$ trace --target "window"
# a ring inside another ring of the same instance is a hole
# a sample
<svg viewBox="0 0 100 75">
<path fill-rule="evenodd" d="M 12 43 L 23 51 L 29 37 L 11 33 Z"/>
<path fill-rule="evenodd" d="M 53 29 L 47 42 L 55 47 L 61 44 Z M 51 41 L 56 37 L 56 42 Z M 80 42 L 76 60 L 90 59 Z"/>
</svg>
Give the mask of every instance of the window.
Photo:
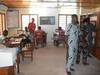
<svg viewBox="0 0 100 75">
<path fill-rule="evenodd" d="M 25 27 L 29 26 L 28 25 L 30 21 L 31 23 L 32 18 L 36 19 L 35 20 L 36 28 L 38 24 L 38 15 L 34 14 L 27 14 L 23 15 L 22 13 L 22 28 L 24 31 Z"/>
<path fill-rule="evenodd" d="M 65 31 L 66 25 L 68 25 L 71 21 L 71 15 L 61 14 L 59 14 L 58 19 L 58 24 L 60 28 L 61 26 L 63 30 L 64 29 Z"/>
<path fill-rule="evenodd" d="M 2 33 L 5 29 L 6 28 L 5 21 L 5 14 L 0 14 L 0 34 L 2 34 Z"/>
<path fill-rule="evenodd" d="M 71 16 L 69 15 L 67 15 L 67 24 L 66 22 L 67 26 L 70 22 L 71 24 Z"/>
<path fill-rule="evenodd" d="M 66 15 L 59 15 L 59 27 L 63 27 L 61 28 L 65 30 L 66 22 L 67 24 Z"/>
</svg>

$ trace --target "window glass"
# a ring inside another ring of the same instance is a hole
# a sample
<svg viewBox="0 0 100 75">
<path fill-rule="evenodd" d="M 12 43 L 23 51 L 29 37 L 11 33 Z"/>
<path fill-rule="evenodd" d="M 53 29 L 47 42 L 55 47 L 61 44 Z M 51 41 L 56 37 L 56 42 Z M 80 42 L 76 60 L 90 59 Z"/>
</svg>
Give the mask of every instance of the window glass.
<svg viewBox="0 0 100 75">
<path fill-rule="evenodd" d="M 35 20 L 35 24 L 38 25 L 37 22 L 37 15 L 32 15 L 28 14 L 30 15 L 22 15 L 22 28 L 24 31 L 25 27 L 29 26 L 28 25 L 30 21 L 31 23 L 33 17 Z M 36 27 L 37 27 L 37 26 L 36 25 Z"/>
<path fill-rule="evenodd" d="M 29 23 L 29 15 L 22 15 L 22 28 L 24 31 L 25 27 L 27 27 Z"/>
<path fill-rule="evenodd" d="M 58 22 L 60 27 L 63 27 L 61 28 L 65 30 L 67 24 L 68 25 L 71 21 L 71 15 L 67 15 L 65 14 L 61 15 L 60 13 L 59 17 L 59 21 Z"/>
<path fill-rule="evenodd" d="M 66 15 L 60 15 L 59 18 L 59 26 L 63 28 L 62 29 L 66 30 L 65 29 L 66 23 L 67 19 L 66 21 Z"/>
</svg>

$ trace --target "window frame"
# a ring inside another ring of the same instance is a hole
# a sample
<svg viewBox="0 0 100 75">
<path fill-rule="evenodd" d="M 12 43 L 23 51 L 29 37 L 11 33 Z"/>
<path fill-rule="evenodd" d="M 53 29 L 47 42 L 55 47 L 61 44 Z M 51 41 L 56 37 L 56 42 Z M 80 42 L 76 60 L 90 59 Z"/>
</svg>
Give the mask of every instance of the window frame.
<svg viewBox="0 0 100 75">
<path fill-rule="evenodd" d="M 6 28 L 6 22 L 5 13 L 0 13 L 1 17 L 0 16 L 1 20 L 1 27 L 2 27 L 0 31 L 1 31 L 1 35 Z M 4 15 L 4 20 L 3 18 Z M 4 26 L 3 27 L 3 25 L 4 25 Z"/>
<path fill-rule="evenodd" d="M 58 28 L 60 25 L 59 26 L 60 17 L 59 19 L 60 15 L 64 16 L 62 15 L 66 16 L 66 26 L 67 24 L 67 16 L 71 16 L 71 14 L 58 14 Z"/>
</svg>

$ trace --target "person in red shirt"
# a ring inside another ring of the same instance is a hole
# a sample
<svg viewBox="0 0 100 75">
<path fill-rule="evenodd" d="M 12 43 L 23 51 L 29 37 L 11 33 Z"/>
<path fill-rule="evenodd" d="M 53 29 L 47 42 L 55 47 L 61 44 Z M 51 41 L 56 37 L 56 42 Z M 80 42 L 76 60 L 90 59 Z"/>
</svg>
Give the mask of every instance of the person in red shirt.
<svg viewBox="0 0 100 75">
<path fill-rule="evenodd" d="M 34 22 L 34 18 L 32 18 L 32 23 L 31 21 L 28 25 L 28 27 L 31 37 L 30 35 L 31 39 L 32 43 L 34 39 L 33 40 L 34 36 L 34 32 L 36 28 L 36 24 Z"/>
<path fill-rule="evenodd" d="M 34 33 L 34 32 L 36 28 L 36 24 L 34 22 L 34 18 L 32 18 L 32 23 L 31 21 L 28 25 L 28 28 L 30 32 L 30 33 Z"/>
</svg>

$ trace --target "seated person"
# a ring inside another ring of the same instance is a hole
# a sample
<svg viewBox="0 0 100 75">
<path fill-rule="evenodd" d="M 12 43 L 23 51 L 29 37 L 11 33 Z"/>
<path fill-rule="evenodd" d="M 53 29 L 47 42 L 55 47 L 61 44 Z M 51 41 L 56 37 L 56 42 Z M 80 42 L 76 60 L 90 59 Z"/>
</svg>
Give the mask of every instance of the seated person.
<svg viewBox="0 0 100 75">
<path fill-rule="evenodd" d="M 27 37 L 23 36 L 23 37 L 20 43 L 20 49 L 24 47 L 25 47 L 26 44 L 32 43 L 30 39 Z"/>
<path fill-rule="evenodd" d="M 3 31 L 3 35 L 1 32 L 0 35 L 0 48 L 5 48 L 6 47 L 5 44 L 6 40 L 4 34 L 5 31 Z M 8 32 L 5 34 L 8 35 Z"/>
<path fill-rule="evenodd" d="M 25 27 L 25 29 L 24 33 L 26 37 L 29 37 L 30 33 L 27 27 Z"/>
<path fill-rule="evenodd" d="M 20 32 L 19 33 L 19 37 L 23 38 L 21 37 L 24 37 L 22 36 L 29 37 L 30 33 L 27 27 L 25 27 L 25 30 L 19 30 Z"/>
<path fill-rule="evenodd" d="M 31 40 L 31 42 L 33 42 L 28 28 L 29 27 L 25 27 L 24 35 L 27 36 L 25 37 Z"/>
<path fill-rule="evenodd" d="M 44 31 L 40 29 L 42 28 L 39 26 L 38 25 L 38 30 L 35 31 L 35 43 L 37 47 L 40 43 L 41 45 L 42 47 L 43 45 L 43 39 Z"/>
<path fill-rule="evenodd" d="M 59 28 L 59 40 L 64 40 L 65 38 L 65 32 L 60 26 Z"/>
<path fill-rule="evenodd" d="M 54 36 L 54 45 L 57 46 L 63 41 L 65 41 L 65 34 L 64 30 L 60 27 L 57 29 L 56 30 Z"/>
<path fill-rule="evenodd" d="M 23 33 L 18 36 L 22 38 L 22 40 L 23 40 L 27 43 L 28 43 L 32 42 L 30 37 L 30 33 L 27 27 L 25 27 L 25 29 L 24 33 Z"/>
<path fill-rule="evenodd" d="M 9 42 L 8 41 L 7 37 L 8 35 L 8 31 L 6 30 L 4 30 L 0 37 L 1 43 Z"/>
<path fill-rule="evenodd" d="M 4 38 L 4 37 L 0 32 L 0 43 L 2 43 L 2 42 Z"/>
<path fill-rule="evenodd" d="M 27 44 L 32 43 L 31 39 L 30 38 L 30 33 L 27 27 L 25 27 L 25 29 L 24 33 L 23 33 L 18 36 L 22 38 L 22 39 L 20 43 L 20 48 L 26 47 L 24 46 Z"/>
<path fill-rule="evenodd" d="M 43 46 L 46 46 L 47 42 L 47 34 L 44 30 L 43 32 Z"/>
<path fill-rule="evenodd" d="M 58 29 L 56 29 L 53 35 L 54 42 L 54 46 L 58 46 L 58 43 L 59 33 Z"/>
<path fill-rule="evenodd" d="M 2 39 L 1 43 L 7 47 L 11 47 L 11 45 L 10 45 L 12 41 L 10 36 L 9 38 L 8 35 L 8 30 L 4 30 L 2 34 Z"/>
</svg>

